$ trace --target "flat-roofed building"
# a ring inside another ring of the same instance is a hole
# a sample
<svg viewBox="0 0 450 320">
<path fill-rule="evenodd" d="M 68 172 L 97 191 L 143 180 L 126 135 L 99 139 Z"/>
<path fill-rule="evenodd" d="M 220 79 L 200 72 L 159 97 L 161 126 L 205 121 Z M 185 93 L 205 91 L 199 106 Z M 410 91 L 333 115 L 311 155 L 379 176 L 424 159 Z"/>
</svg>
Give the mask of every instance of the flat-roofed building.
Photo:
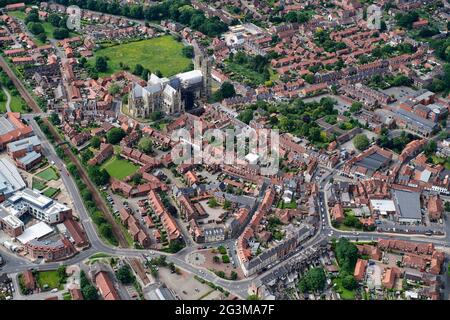
<svg viewBox="0 0 450 320">
<path fill-rule="evenodd" d="M 4 210 L 0 210 L 0 229 L 2 230 L 11 237 L 17 237 L 21 235 L 24 231 L 24 224 L 21 220 L 16 217 L 10 215 Z"/>
<path fill-rule="evenodd" d="M 1 205 L 3 207 L 13 215 L 19 217 L 26 213 L 29 213 L 37 219 L 52 224 L 63 221 L 65 217 L 71 214 L 71 209 L 63 204 L 57 202 L 52 199 L 30 189 L 26 188 L 13 194 L 10 198 Z"/>
<path fill-rule="evenodd" d="M 28 153 L 22 157 L 16 159 L 16 163 L 18 167 L 24 170 L 28 171 L 42 161 L 42 154 L 38 152 L 34 151 L 30 151 L 32 152 Z"/>
<path fill-rule="evenodd" d="M 15 165 L 11 161 L 6 158 L 2 158 L 0 161 L 0 193 L 3 197 L 3 199 L 8 197 L 12 194 L 16 192 L 25 188 L 26 186 L 25 182 L 18 171 Z"/>
<path fill-rule="evenodd" d="M 33 151 L 39 152 L 41 149 L 41 143 L 38 137 L 36 136 L 32 136 L 27 138 L 15 141 L 8 144 L 7 147 L 8 154 L 14 159 L 20 158 Z"/>
<path fill-rule="evenodd" d="M 391 213 L 395 213 L 396 209 L 394 201 L 393 201 L 389 199 L 371 199 L 370 202 L 370 206 L 372 210 L 373 211 L 381 214 L 381 215 L 385 216 Z"/>
<path fill-rule="evenodd" d="M 397 213 L 399 214 L 398 221 L 404 223 L 420 223 L 422 220 L 421 208 L 420 203 L 420 194 L 416 192 L 394 189 L 393 191 L 393 195 Z"/>
</svg>

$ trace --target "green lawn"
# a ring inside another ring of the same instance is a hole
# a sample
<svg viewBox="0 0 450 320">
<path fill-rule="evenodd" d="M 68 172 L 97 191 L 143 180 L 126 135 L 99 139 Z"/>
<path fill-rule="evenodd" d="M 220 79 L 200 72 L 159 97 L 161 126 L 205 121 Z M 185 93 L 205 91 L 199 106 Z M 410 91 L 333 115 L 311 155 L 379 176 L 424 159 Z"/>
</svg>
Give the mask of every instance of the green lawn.
<svg viewBox="0 0 450 320">
<path fill-rule="evenodd" d="M 119 66 L 120 62 L 129 67 L 132 72 L 136 64 L 140 64 L 154 73 L 158 69 L 164 76 L 168 77 L 186 70 L 190 66 L 191 60 L 182 55 L 183 44 L 177 41 L 171 36 L 163 36 L 161 37 L 107 47 L 96 51 L 95 56 L 89 60 L 91 64 L 95 64 L 95 57 L 102 56 L 108 57 L 108 72 L 100 73 L 99 76 L 109 75 L 123 69 Z"/>
<path fill-rule="evenodd" d="M 431 156 L 432 160 L 432 163 L 436 165 L 440 164 L 444 165 L 445 168 L 449 170 L 450 170 L 450 159 L 442 158 L 444 157 L 439 157 L 435 155 L 433 155 Z"/>
<path fill-rule="evenodd" d="M 59 178 L 58 174 L 53 167 L 48 167 L 48 168 L 36 174 L 36 176 L 48 181 L 52 180 L 56 180 Z"/>
<path fill-rule="evenodd" d="M 43 193 L 43 195 L 48 196 L 46 197 L 52 198 L 57 195 L 60 191 L 60 190 L 61 189 L 57 188 L 48 187 Z"/>
<path fill-rule="evenodd" d="M 46 184 L 45 182 L 38 179 L 33 178 L 32 181 L 32 188 L 41 191 L 46 188 Z"/>
<path fill-rule="evenodd" d="M 101 167 L 105 169 L 109 174 L 112 177 L 119 179 L 123 179 L 128 176 L 131 175 L 137 171 L 140 168 L 127 160 L 122 159 L 118 159 L 114 155 L 111 159 L 104 163 Z"/>
<path fill-rule="evenodd" d="M 61 280 L 56 270 L 51 270 L 53 271 L 44 271 L 38 272 L 37 277 L 37 282 L 40 288 L 43 289 L 46 285 L 49 287 L 45 287 L 49 289 L 59 288 L 57 289 L 62 289 L 62 284 L 60 280 Z"/>
<path fill-rule="evenodd" d="M 336 284 L 335 289 L 336 292 L 340 294 L 341 298 L 344 300 L 354 300 L 355 298 L 355 291 L 351 291 L 344 288 L 341 283 L 341 279 L 340 278 L 336 278 L 334 279 L 333 280 L 333 284 Z"/>
<path fill-rule="evenodd" d="M 11 91 L 5 88 L 10 94 L 11 96 L 11 101 L 10 105 L 12 113 L 13 112 L 28 113 L 31 111 L 28 107 L 25 102 L 19 94 L 15 95 L 12 94 Z M 4 113 L 8 110 L 6 110 L 7 97 L 2 88 L 0 88 L 1 91 L 4 97 L 4 101 L 0 101 L 0 113 Z"/>
<path fill-rule="evenodd" d="M 7 13 L 8 15 L 21 20 L 25 20 L 26 16 L 26 13 L 24 11 L 16 10 L 15 11 L 11 11 Z"/>
</svg>

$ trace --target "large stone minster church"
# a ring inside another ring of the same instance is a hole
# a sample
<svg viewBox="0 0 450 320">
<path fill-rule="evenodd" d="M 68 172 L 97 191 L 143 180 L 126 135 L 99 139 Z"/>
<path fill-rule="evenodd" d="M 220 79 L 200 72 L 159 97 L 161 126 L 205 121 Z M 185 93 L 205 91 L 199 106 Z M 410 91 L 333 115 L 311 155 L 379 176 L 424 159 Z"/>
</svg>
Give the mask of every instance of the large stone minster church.
<svg viewBox="0 0 450 320">
<path fill-rule="evenodd" d="M 180 113 L 192 109 L 197 101 L 209 99 L 211 92 L 211 61 L 205 49 L 195 42 L 193 44 L 195 57 L 194 58 L 194 70 L 187 72 L 177 74 L 169 78 L 161 78 L 152 73 L 149 77 L 147 85 L 144 87 L 136 83 L 134 83 L 128 99 L 129 112 L 131 116 L 139 118 L 148 118 L 151 113 L 157 111 L 161 111 L 169 115 Z"/>
</svg>

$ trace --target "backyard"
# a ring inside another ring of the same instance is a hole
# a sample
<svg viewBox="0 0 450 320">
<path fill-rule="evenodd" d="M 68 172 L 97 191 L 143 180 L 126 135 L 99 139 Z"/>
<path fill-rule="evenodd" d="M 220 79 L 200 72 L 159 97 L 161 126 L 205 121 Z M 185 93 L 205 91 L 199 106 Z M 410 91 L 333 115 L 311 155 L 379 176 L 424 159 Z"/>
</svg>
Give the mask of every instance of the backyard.
<svg viewBox="0 0 450 320">
<path fill-rule="evenodd" d="M 105 169 L 111 177 L 121 180 L 130 175 L 131 175 L 136 172 L 139 168 L 139 167 L 128 161 L 123 159 L 118 159 L 117 157 L 113 156 L 113 157 L 102 165 L 101 168 Z"/>
<path fill-rule="evenodd" d="M 123 69 L 120 64 L 127 65 L 132 71 L 136 64 L 140 64 L 145 68 L 153 72 L 159 70 L 163 76 L 168 77 L 187 70 L 190 66 L 191 60 L 182 54 L 183 43 L 177 41 L 171 36 L 164 36 L 156 38 L 121 44 L 103 48 L 95 52 L 95 57 L 103 56 L 108 58 L 108 70 L 98 75 L 103 76 L 112 74 Z M 90 63 L 95 64 L 95 58 L 91 58 Z"/>
<path fill-rule="evenodd" d="M 55 288 L 62 289 L 64 279 L 61 279 L 61 278 L 57 270 L 52 270 L 50 271 L 42 271 L 37 273 L 36 278 L 38 284 L 41 289 L 53 289 Z"/>
</svg>

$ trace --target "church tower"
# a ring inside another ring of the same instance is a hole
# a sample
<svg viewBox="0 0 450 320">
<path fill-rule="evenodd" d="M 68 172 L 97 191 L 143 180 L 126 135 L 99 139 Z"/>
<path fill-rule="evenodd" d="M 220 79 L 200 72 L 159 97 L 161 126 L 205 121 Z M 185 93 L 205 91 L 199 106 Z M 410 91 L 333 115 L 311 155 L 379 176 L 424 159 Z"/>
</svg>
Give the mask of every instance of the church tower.
<svg viewBox="0 0 450 320">
<path fill-rule="evenodd" d="M 203 86 L 201 92 L 201 98 L 208 99 L 211 95 L 211 71 L 212 65 L 211 60 L 207 53 L 205 49 L 199 45 L 195 40 L 193 44 L 194 50 L 194 69 L 201 70 L 202 75 L 203 79 Z"/>
</svg>

